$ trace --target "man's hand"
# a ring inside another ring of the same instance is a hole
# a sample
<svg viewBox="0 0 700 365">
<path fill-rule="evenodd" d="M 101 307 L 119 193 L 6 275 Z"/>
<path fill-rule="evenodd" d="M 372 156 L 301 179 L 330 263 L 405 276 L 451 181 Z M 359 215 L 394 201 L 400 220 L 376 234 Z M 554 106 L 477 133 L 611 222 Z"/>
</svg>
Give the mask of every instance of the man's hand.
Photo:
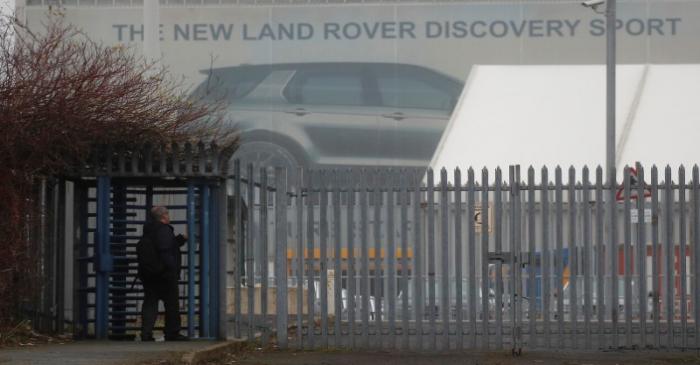
<svg viewBox="0 0 700 365">
<path fill-rule="evenodd" d="M 178 234 L 175 238 L 175 240 L 178 246 L 183 246 L 187 241 L 187 236 L 182 234 Z"/>
</svg>

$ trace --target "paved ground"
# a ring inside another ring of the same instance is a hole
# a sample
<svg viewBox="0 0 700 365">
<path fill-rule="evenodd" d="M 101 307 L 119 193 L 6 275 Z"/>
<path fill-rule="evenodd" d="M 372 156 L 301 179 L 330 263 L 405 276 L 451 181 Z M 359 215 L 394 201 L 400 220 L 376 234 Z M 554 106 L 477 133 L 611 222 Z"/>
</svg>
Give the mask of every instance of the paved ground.
<svg viewBox="0 0 700 365">
<path fill-rule="evenodd" d="M 209 364 L 244 365 L 369 365 L 375 364 L 380 365 L 648 365 L 671 365 L 700 364 L 700 357 L 697 352 L 642 352 L 636 351 L 620 352 L 526 352 L 520 357 L 514 358 L 507 352 L 467 353 L 439 354 L 416 353 L 368 352 L 362 353 L 340 352 L 321 352 L 254 351 L 245 353 L 229 354 Z"/>
<path fill-rule="evenodd" d="M 671 365 L 700 364 L 700 352 L 696 351 L 685 352 L 675 351 L 600 351 L 576 352 L 566 351 L 526 352 L 520 357 L 512 357 L 509 351 L 448 353 L 430 353 L 375 351 L 358 352 L 325 350 L 311 351 L 278 351 L 270 349 L 261 349 L 247 344 L 243 349 L 221 354 L 207 364 L 215 365 L 373 365 L 528 365 Z M 104 342 L 92 341 L 82 341 L 63 345 L 41 345 L 31 348 L 0 349 L 0 365 L 11 364 L 33 365 L 56 364 L 84 364 L 111 365 L 115 364 L 136 365 L 177 365 L 184 353 L 211 347 L 218 342 L 208 341 L 196 341 L 177 343 Z"/>
<path fill-rule="evenodd" d="M 0 349 L 0 365 L 12 364 L 23 365 L 56 365 L 60 364 L 81 365 L 100 365 L 135 364 L 140 362 L 154 360 L 158 362 L 171 363 L 180 358 L 184 353 L 204 348 L 217 343 L 213 341 L 165 342 L 144 343 L 137 342 L 80 341 L 61 345 L 38 345 L 34 347 L 27 347 L 7 349 Z"/>
</svg>

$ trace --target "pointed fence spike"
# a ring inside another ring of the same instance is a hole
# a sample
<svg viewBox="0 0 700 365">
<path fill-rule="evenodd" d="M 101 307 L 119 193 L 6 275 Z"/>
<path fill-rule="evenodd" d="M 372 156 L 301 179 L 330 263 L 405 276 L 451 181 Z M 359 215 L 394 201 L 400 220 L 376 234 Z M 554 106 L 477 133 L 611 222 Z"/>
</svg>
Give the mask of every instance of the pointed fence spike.
<svg viewBox="0 0 700 365">
<path fill-rule="evenodd" d="M 141 170 L 141 166 L 145 166 L 145 148 L 143 144 L 137 144 L 132 151 L 131 158 L 131 168 L 132 174 L 141 175 L 146 171 Z"/>
</svg>

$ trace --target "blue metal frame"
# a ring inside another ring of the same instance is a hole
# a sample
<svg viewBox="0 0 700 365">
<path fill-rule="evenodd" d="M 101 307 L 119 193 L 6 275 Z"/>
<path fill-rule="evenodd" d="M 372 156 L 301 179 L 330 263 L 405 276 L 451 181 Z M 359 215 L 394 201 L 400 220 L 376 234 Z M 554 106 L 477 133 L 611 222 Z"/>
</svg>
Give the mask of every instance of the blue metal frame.
<svg viewBox="0 0 700 365">
<path fill-rule="evenodd" d="M 196 233 L 195 222 L 195 184 L 191 181 L 188 182 L 187 199 L 187 218 L 188 240 L 188 312 L 187 329 L 188 337 L 194 337 L 194 322 L 193 320 L 195 316 L 195 267 L 194 262 L 195 258 L 196 242 L 195 231 Z"/>
<path fill-rule="evenodd" d="M 210 188 L 207 184 L 200 187 L 201 195 L 201 232 L 200 255 L 201 259 L 200 278 L 200 311 L 201 315 L 200 324 L 200 336 L 207 338 L 210 337 L 210 313 L 209 309 L 210 305 L 210 277 L 211 275 L 210 266 Z"/>
<path fill-rule="evenodd" d="M 88 210 L 88 187 L 81 184 L 76 184 L 76 194 L 79 194 L 79 199 L 76 203 L 76 209 L 79 209 L 80 218 L 79 222 L 80 236 L 80 242 L 78 262 L 79 267 L 78 272 L 79 277 L 78 282 L 79 293 L 78 298 L 79 312 L 78 316 L 81 326 L 77 334 L 78 337 L 87 337 L 88 333 L 88 296 L 87 292 L 88 284 L 88 264 L 86 260 L 88 257 L 88 224 L 87 220 Z"/>
<path fill-rule="evenodd" d="M 218 202 L 219 193 L 222 188 L 218 183 L 202 179 L 191 179 L 186 182 L 186 204 L 176 208 L 186 208 L 186 220 L 173 224 L 186 224 L 188 233 L 187 252 L 187 333 L 188 337 L 213 338 L 219 336 L 220 300 L 225 293 L 221 293 L 221 265 L 219 261 L 220 249 L 220 224 L 225 224 L 219 212 L 222 202 Z M 111 243 L 115 239 L 126 235 L 112 236 L 111 227 L 115 220 L 121 222 L 127 219 L 114 216 L 112 209 L 114 195 L 111 191 L 118 182 L 124 190 L 133 185 L 144 185 L 136 181 L 113 180 L 110 176 L 97 177 L 96 186 L 96 221 L 93 257 L 94 270 L 86 270 L 81 276 L 81 281 L 86 281 L 93 271 L 95 278 L 95 338 L 100 339 L 107 339 L 117 327 L 129 332 L 126 325 L 110 327 L 111 321 L 120 316 L 124 316 L 128 310 L 117 308 L 114 315 L 110 310 L 110 293 L 115 285 L 123 285 L 116 291 L 124 292 L 124 280 L 113 281 L 110 275 L 115 269 L 115 259 L 119 265 L 128 257 L 120 253 L 117 258 L 111 252 L 113 244 L 122 247 L 127 243 Z M 139 207 L 148 211 L 153 204 L 154 188 L 159 187 L 158 182 L 150 182 L 145 185 L 146 205 Z M 81 309 L 81 320 L 85 328 L 91 321 L 86 317 L 90 306 L 86 304 Z M 85 209 L 81 214 L 81 229 L 87 231 L 88 218 L 92 215 Z M 89 200 L 86 194 L 81 197 L 86 207 Z M 134 210 L 135 205 L 122 202 L 120 206 L 127 206 Z M 129 219 L 130 224 L 144 223 L 137 220 Z M 84 251 L 89 247 L 86 241 L 80 249 Z"/>
<path fill-rule="evenodd" d="M 96 268 L 96 291 L 95 314 L 95 334 L 97 339 L 105 339 L 108 337 L 109 315 L 109 274 L 113 269 L 113 258 L 110 253 L 109 241 L 110 241 L 110 200 L 111 181 L 110 177 L 101 176 L 97 180 L 97 221 L 95 262 Z"/>
<path fill-rule="evenodd" d="M 219 319 L 219 309 L 220 304 L 219 299 L 220 282 L 219 247 L 219 225 L 222 223 L 219 219 L 219 202 L 217 198 L 220 196 L 218 187 L 212 185 L 211 190 L 211 198 L 209 231 L 211 232 L 209 249 L 210 251 L 210 273 L 209 277 L 211 290 L 210 293 L 210 337 L 217 337 L 219 333 L 218 329 Z"/>
</svg>

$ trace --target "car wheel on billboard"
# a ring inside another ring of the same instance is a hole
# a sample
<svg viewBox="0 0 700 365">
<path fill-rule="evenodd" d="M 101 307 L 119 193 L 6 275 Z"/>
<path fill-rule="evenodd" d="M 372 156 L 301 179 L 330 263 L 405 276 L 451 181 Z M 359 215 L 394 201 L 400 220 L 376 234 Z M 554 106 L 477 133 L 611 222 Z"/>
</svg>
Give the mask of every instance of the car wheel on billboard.
<svg viewBox="0 0 700 365">
<path fill-rule="evenodd" d="M 246 176 L 249 163 L 253 163 L 254 167 L 254 171 L 255 181 L 260 181 L 259 174 L 261 167 L 268 167 L 268 185 L 274 186 L 275 182 L 274 171 L 274 167 L 284 167 L 287 171 L 288 187 L 294 181 L 299 166 L 303 166 L 303 162 L 300 158 L 295 156 L 285 148 L 274 143 L 261 141 L 252 141 L 250 142 L 244 142 L 233 155 L 233 159 L 239 159 L 241 163 L 242 176 Z"/>
</svg>

